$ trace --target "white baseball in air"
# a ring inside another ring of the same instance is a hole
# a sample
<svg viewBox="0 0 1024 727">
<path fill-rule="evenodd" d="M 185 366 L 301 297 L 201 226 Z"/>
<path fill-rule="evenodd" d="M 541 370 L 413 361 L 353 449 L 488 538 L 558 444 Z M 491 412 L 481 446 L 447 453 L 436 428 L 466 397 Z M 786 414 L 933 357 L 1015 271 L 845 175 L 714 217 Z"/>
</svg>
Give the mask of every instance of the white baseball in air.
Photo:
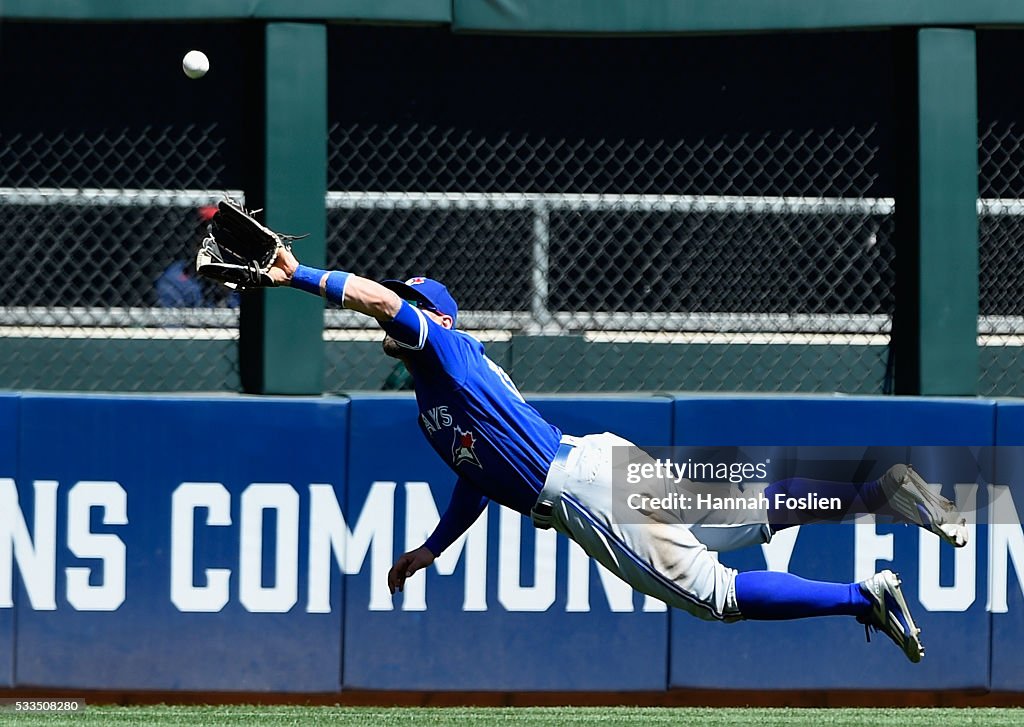
<svg viewBox="0 0 1024 727">
<path fill-rule="evenodd" d="M 202 77 L 209 71 L 210 67 L 209 59 L 202 51 L 196 50 L 191 50 L 183 56 L 182 64 L 182 68 L 185 75 L 192 79 L 197 79 Z"/>
</svg>

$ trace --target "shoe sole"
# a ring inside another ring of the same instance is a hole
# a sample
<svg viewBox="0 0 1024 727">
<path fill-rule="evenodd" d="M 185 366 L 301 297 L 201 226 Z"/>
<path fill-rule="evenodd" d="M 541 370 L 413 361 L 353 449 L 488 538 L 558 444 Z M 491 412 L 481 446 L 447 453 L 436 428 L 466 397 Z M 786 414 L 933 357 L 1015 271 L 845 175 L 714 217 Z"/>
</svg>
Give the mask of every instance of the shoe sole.
<svg viewBox="0 0 1024 727">
<path fill-rule="evenodd" d="M 925 651 L 920 639 L 921 630 L 914 621 L 901 589 L 901 579 L 898 574 L 889 571 L 883 575 L 886 586 L 885 592 L 892 596 L 896 602 L 906 621 L 908 631 L 905 635 L 903 647 L 904 652 L 911 662 L 916 663 L 921 662 Z"/>
</svg>

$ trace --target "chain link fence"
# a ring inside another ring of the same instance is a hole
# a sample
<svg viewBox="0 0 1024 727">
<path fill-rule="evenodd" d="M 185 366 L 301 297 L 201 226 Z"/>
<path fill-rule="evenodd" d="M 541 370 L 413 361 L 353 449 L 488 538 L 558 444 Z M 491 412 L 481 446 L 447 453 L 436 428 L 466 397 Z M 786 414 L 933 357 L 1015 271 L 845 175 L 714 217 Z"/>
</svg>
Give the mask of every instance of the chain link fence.
<svg viewBox="0 0 1024 727">
<path fill-rule="evenodd" d="M 488 135 L 458 129 L 334 124 L 329 135 L 328 264 L 379 279 L 425 275 L 445 281 L 460 304 L 460 327 L 488 343 L 490 352 L 527 391 L 649 390 L 882 392 L 885 385 L 893 293 L 892 200 L 866 197 L 877 173 L 879 151 L 874 128 L 755 134 L 702 140 L 554 139 L 512 134 Z M 356 315 L 328 310 L 327 386 L 330 390 L 399 388 L 403 384 L 374 342 L 381 335 Z"/>
<path fill-rule="evenodd" d="M 237 301 L 194 278 L 189 268 L 203 220 L 203 209 L 220 195 L 199 190 L 214 189 L 222 171 L 221 138 L 215 126 L 203 128 L 188 126 L 95 133 L 0 134 L 0 266 L 6 272 L 0 290 L 0 347 L 0 387 L 11 389 L 131 390 L 238 390 Z"/>
<path fill-rule="evenodd" d="M 1021 374 L 1024 369 L 1024 291 L 1020 281 L 1024 260 L 1024 178 L 1021 171 L 1024 167 L 1024 129 L 1012 123 L 993 122 L 980 130 L 979 137 L 979 293 L 979 331 L 980 367 L 979 394 L 990 396 L 1024 396 L 1024 385 Z"/>
<path fill-rule="evenodd" d="M 658 390 L 883 392 L 893 298 L 892 200 L 868 197 L 879 153 L 873 129 L 753 135 L 695 141 L 564 140 L 427 128 L 336 125 L 331 129 L 328 263 L 380 279 L 425 274 L 445 280 L 462 305 L 461 326 L 488 343 L 490 353 L 527 389 L 535 391 Z M 0 134 L 0 257 L 8 274 L 0 290 L 0 387 L 12 389 L 137 390 L 238 390 L 237 299 L 192 277 L 187 267 L 202 227 L 202 210 L 221 195 L 210 190 L 223 172 L 217 128 L 181 127 L 94 134 Z M 1017 273 L 1024 261 L 1024 128 L 994 122 L 980 132 L 980 293 L 981 395 L 1020 395 L 1024 300 Z M 371 322 L 345 310 L 327 314 L 328 390 L 400 388 L 407 383 L 379 350 L 380 333 Z"/>
</svg>

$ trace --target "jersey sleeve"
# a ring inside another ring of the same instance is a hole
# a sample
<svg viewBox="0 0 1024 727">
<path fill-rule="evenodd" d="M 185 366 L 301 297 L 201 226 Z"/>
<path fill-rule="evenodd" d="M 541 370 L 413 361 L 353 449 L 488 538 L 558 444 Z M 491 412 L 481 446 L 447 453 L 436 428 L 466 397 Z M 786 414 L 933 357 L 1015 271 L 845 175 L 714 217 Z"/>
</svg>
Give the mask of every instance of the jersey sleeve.
<svg viewBox="0 0 1024 727">
<path fill-rule="evenodd" d="M 490 500 L 479 491 L 460 477 L 456 484 L 449 504 L 436 527 L 424 544 L 434 555 L 438 556 L 471 527 L 486 507 Z"/>
<path fill-rule="evenodd" d="M 403 301 L 399 310 L 391 321 L 382 321 L 380 325 L 400 346 L 415 351 L 422 350 L 426 343 L 430 323 L 420 310 Z"/>
<path fill-rule="evenodd" d="M 462 339 L 469 339 L 452 330 L 447 329 L 430 319 L 417 308 L 403 301 L 402 306 L 392 320 L 380 322 L 381 327 L 401 346 L 414 353 L 418 363 L 431 365 L 443 370 L 456 380 L 460 380 L 465 376 L 469 354 L 467 350 L 468 343 Z"/>
</svg>

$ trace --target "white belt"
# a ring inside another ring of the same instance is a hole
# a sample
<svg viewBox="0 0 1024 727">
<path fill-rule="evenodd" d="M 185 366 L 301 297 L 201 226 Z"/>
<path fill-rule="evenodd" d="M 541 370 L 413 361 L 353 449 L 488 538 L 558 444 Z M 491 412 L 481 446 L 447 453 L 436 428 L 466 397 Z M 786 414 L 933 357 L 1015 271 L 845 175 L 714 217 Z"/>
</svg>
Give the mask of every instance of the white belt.
<svg viewBox="0 0 1024 727">
<path fill-rule="evenodd" d="M 560 474 L 566 472 L 566 465 L 569 455 L 576 447 L 576 437 L 563 436 L 554 456 L 544 485 L 531 511 L 531 519 L 535 527 L 539 529 L 550 529 L 553 517 L 555 504 L 561 497 L 564 479 L 552 474 Z"/>
</svg>

